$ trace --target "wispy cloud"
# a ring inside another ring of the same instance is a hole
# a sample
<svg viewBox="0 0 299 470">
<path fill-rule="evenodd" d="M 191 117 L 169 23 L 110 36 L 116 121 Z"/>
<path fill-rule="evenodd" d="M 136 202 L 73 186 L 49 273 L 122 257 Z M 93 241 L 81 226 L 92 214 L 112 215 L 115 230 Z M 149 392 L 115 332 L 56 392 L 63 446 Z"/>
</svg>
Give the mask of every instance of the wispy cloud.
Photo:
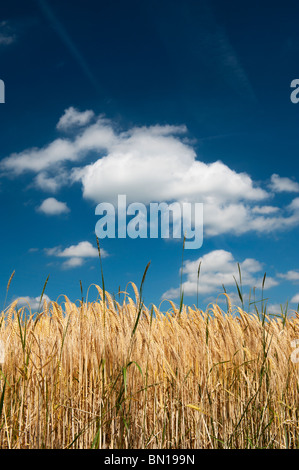
<svg viewBox="0 0 299 470">
<path fill-rule="evenodd" d="M 278 274 L 278 278 L 279 277 L 286 280 L 294 282 L 298 282 L 299 280 L 299 271 L 291 270 L 284 274 L 282 273 Z"/>
<path fill-rule="evenodd" d="M 45 192 L 53 193 L 57 193 L 61 187 L 65 185 L 69 181 L 69 177 L 65 170 L 61 168 L 58 174 L 53 174 L 52 176 L 48 173 L 44 171 L 39 172 L 32 183 L 28 187 L 34 187 L 39 189 Z"/>
<path fill-rule="evenodd" d="M 252 212 L 256 214 L 258 214 L 267 215 L 276 213 L 280 210 L 279 207 L 271 206 L 256 206 L 252 208 Z"/>
<path fill-rule="evenodd" d="M 84 126 L 89 123 L 94 116 L 94 112 L 92 110 L 88 110 L 84 112 L 81 112 L 73 107 L 69 107 L 71 108 L 66 109 L 64 113 L 59 120 L 58 124 L 56 126 L 58 130 L 65 131 L 69 130 L 75 127 L 79 127 Z"/>
<path fill-rule="evenodd" d="M 8 21 L 3 21 L 1 22 L 0 23 L 0 46 L 7 46 L 11 44 L 16 41 L 16 36 L 11 27 Z"/>
<path fill-rule="evenodd" d="M 103 151 L 110 148 L 118 139 L 109 121 L 100 116 L 94 124 L 88 126 L 78 130 L 73 138 L 58 138 L 41 148 L 30 148 L 18 153 L 13 153 L 8 157 L 3 159 L 0 163 L 0 169 L 4 172 L 17 176 L 27 172 L 33 172 L 38 174 L 36 181 L 41 188 L 45 183 L 54 192 L 58 186 L 70 183 L 66 179 L 66 172 L 60 172 L 57 176 L 57 168 L 62 169 L 64 164 L 68 162 L 76 163 L 83 159 L 89 151 Z M 74 125 L 74 113 L 68 108 L 60 119 L 60 127 L 64 127 L 67 121 L 69 127 Z M 84 126 L 83 122 L 87 123 L 86 116 L 86 112 L 80 113 L 76 111 L 76 122 L 80 121 L 80 127 Z"/>
<path fill-rule="evenodd" d="M 299 192 L 299 183 L 289 178 L 285 177 L 281 177 L 277 174 L 272 174 L 271 179 L 270 187 L 273 191 L 278 192 Z"/>
<path fill-rule="evenodd" d="M 68 258 L 62 265 L 63 268 L 75 268 L 81 266 L 87 258 L 97 258 L 99 255 L 98 250 L 90 242 L 86 241 L 82 241 L 76 245 L 72 245 L 62 250 L 61 247 L 56 247 L 44 250 L 48 256 L 54 256 L 60 258 Z M 105 249 L 101 249 L 101 255 L 103 258 L 109 256 Z"/>
</svg>

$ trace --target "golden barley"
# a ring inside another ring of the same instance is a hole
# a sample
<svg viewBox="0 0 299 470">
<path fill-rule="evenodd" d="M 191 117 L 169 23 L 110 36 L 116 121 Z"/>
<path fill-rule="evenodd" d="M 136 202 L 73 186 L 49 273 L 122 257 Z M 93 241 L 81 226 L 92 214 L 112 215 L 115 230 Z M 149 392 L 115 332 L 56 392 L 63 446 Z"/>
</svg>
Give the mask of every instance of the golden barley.
<svg viewBox="0 0 299 470">
<path fill-rule="evenodd" d="M 294 315 L 286 319 L 265 317 L 264 323 L 256 314 L 249 314 L 238 307 L 234 309 L 227 294 L 227 312 L 223 311 L 216 302 L 204 310 L 184 305 L 180 309 L 171 301 L 169 311 L 163 312 L 154 305 L 149 309 L 141 306 L 138 288 L 132 283 L 135 301 L 125 292 L 123 301 L 119 303 L 97 285 L 100 301 L 75 304 L 66 299 L 61 306 L 56 302 L 43 302 L 43 312 L 26 315 L 24 308 L 17 311 L 17 300 L 2 313 L 1 338 L 5 343 L 5 359 L 0 377 L 0 399 L 3 392 L 3 408 L 0 414 L 0 448 L 84 448 L 88 447 L 109 448 L 125 447 L 134 448 L 295 448 L 299 448 L 299 364 L 292 361 L 292 341 L 299 338 L 299 315 Z M 136 332 L 133 327 L 140 312 Z M 7 385 L 4 392 L 4 379 Z"/>
</svg>

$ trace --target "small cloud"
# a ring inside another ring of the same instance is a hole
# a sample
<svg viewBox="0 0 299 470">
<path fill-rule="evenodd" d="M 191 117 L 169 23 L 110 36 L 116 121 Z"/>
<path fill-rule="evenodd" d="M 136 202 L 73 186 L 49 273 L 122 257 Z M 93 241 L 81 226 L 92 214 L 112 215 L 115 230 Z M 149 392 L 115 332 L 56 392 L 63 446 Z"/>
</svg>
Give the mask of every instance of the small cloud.
<svg viewBox="0 0 299 470">
<path fill-rule="evenodd" d="M 47 256 L 53 256 L 61 258 L 69 258 L 63 262 L 62 267 L 66 269 L 73 268 L 81 266 L 84 262 L 86 258 L 95 258 L 99 256 L 98 251 L 90 242 L 86 241 L 82 241 L 76 245 L 72 245 L 62 250 L 61 247 L 57 247 L 46 249 Z M 108 253 L 103 249 L 101 247 L 101 257 L 107 257 Z"/>
<path fill-rule="evenodd" d="M 12 36 L 6 36 L 2 34 L 0 34 L 0 45 L 8 45 L 12 43 L 13 41 L 14 43 L 14 37 Z"/>
<path fill-rule="evenodd" d="M 62 267 L 66 269 L 75 268 L 80 266 L 83 265 L 85 259 L 77 257 L 72 257 L 74 258 L 70 258 L 63 263 L 62 266 Z"/>
<path fill-rule="evenodd" d="M 290 211 L 295 211 L 293 212 L 299 211 L 299 199 L 298 197 L 294 199 L 293 200 L 287 207 Z"/>
<path fill-rule="evenodd" d="M 293 303 L 299 303 L 299 293 L 297 294 L 292 298 L 290 302 Z"/>
<path fill-rule="evenodd" d="M 98 251 L 90 242 L 86 241 L 82 241 L 77 245 L 73 245 L 65 249 L 56 256 L 63 257 L 98 257 Z"/>
<path fill-rule="evenodd" d="M 112 128 L 106 119 L 99 117 L 95 123 L 90 125 L 84 130 L 77 133 L 73 139 L 62 138 L 58 138 L 41 148 L 34 147 L 25 150 L 19 153 L 13 153 L 0 161 L 0 169 L 6 174 L 17 176 L 29 171 L 33 172 L 37 174 L 34 184 L 43 189 L 43 184 L 46 183 L 48 189 L 54 192 L 60 187 L 69 182 L 68 173 L 64 166 L 68 162 L 76 162 L 82 159 L 91 151 L 101 151 L 111 146 L 117 139 Z"/>
<path fill-rule="evenodd" d="M 45 251 L 48 256 L 57 256 L 57 252 L 58 254 L 60 250 L 60 247 L 54 247 L 52 248 L 46 248 Z"/>
<path fill-rule="evenodd" d="M 38 297 L 32 297 L 28 296 L 20 297 L 18 299 L 18 307 L 26 307 L 30 306 L 31 310 L 33 311 L 37 310 L 40 306 L 42 307 L 44 299 L 45 300 L 50 303 L 50 299 L 45 293 L 42 298 L 41 303 L 40 300 L 40 296 Z"/>
<path fill-rule="evenodd" d="M 87 125 L 91 120 L 94 116 L 94 112 L 91 110 L 87 110 L 83 112 L 79 111 L 73 107 L 69 107 L 64 113 L 59 120 L 58 124 L 56 126 L 58 130 L 65 131 L 69 130 L 74 127 L 79 127 Z"/>
<path fill-rule="evenodd" d="M 299 281 L 299 272 L 294 270 L 291 270 L 284 274 L 278 274 L 278 277 L 285 279 L 289 281 Z"/>
<path fill-rule="evenodd" d="M 31 248 L 27 251 L 30 253 L 33 253 L 39 251 L 39 249 L 37 248 Z"/>
<path fill-rule="evenodd" d="M 67 205 L 66 203 L 58 201 L 57 199 L 53 198 L 49 198 L 45 200 L 44 200 L 37 210 L 47 215 L 59 215 L 61 214 L 70 212 L 70 210 Z"/>
<path fill-rule="evenodd" d="M 267 309 L 266 307 L 267 314 L 276 315 L 281 315 L 283 311 L 283 313 L 285 313 L 286 305 L 280 304 L 276 303 L 278 304 L 267 304 Z"/>
<path fill-rule="evenodd" d="M 273 191 L 278 192 L 299 192 L 299 183 L 296 182 L 289 178 L 285 177 L 281 177 L 277 174 L 273 174 L 271 177 L 271 182 L 270 187 Z"/>
</svg>

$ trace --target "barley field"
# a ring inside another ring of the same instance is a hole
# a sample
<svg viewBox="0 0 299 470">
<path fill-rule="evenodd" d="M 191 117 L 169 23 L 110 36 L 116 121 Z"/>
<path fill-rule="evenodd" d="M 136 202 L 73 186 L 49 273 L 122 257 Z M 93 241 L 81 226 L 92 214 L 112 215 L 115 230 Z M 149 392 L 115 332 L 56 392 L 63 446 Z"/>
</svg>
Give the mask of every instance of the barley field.
<svg viewBox="0 0 299 470">
<path fill-rule="evenodd" d="M 265 314 L 247 313 L 240 308 L 232 306 L 228 295 L 225 311 L 217 303 L 209 305 L 205 311 L 184 305 L 178 309 L 171 301 L 163 312 L 154 306 L 146 308 L 141 301 L 140 292 L 132 283 L 136 298 L 125 295 L 117 300 L 97 286 L 98 297 L 96 301 L 71 303 L 66 297 L 60 303 L 44 301 L 40 314 L 16 308 L 16 301 L 0 314 L 0 339 L 5 346 L 5 358 L 0 367 L 0 447 L 4 449 L 63 448 L 136 449 L 299 448 L 298 410 L 299 372 L 293 341 L 299 338 L 299 316 L 295 311 L 293 316 L 270 317 Z"/>
</svg>

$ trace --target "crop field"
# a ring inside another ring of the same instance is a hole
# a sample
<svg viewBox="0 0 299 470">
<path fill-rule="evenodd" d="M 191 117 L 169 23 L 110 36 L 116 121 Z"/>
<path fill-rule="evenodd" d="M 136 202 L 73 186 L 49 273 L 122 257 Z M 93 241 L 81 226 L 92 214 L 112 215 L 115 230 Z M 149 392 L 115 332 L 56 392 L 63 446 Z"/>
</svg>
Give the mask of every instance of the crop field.
<svg viewBox="0 0 299 470">
<path fill-rule="evenodd" d="M 299 365 L 297 361 L 296 340 L 299 336 L 299 316 L 295 311 L 292 316 L 269 317 L 265 312 L 248 313 L 232 305 L 225 293 L 221 296 L 227 301 L 225 310 L 220 309 L 216 301 L 204 311 L 181 304 L 180 308 L 169 302 L 169 310 L 159 311 L 154 305 L 146 309 L 141 300 L 141 292 L 132 284 L 135 294 L 134 300 L 126 294 L 116 300 L 97 285 L 98 297 L 94 302 L 71 303 L 66 297 L 61 303 L 44 301 L 40 313 L 16 308 L 16 301 L 3 311 L 0 318 L 0 339 L 6 351 L 0 367 L 0 448 L 64 448 L 139 449 L 299 448 L 298 410 L 299 394 Z"/>
</svg>

